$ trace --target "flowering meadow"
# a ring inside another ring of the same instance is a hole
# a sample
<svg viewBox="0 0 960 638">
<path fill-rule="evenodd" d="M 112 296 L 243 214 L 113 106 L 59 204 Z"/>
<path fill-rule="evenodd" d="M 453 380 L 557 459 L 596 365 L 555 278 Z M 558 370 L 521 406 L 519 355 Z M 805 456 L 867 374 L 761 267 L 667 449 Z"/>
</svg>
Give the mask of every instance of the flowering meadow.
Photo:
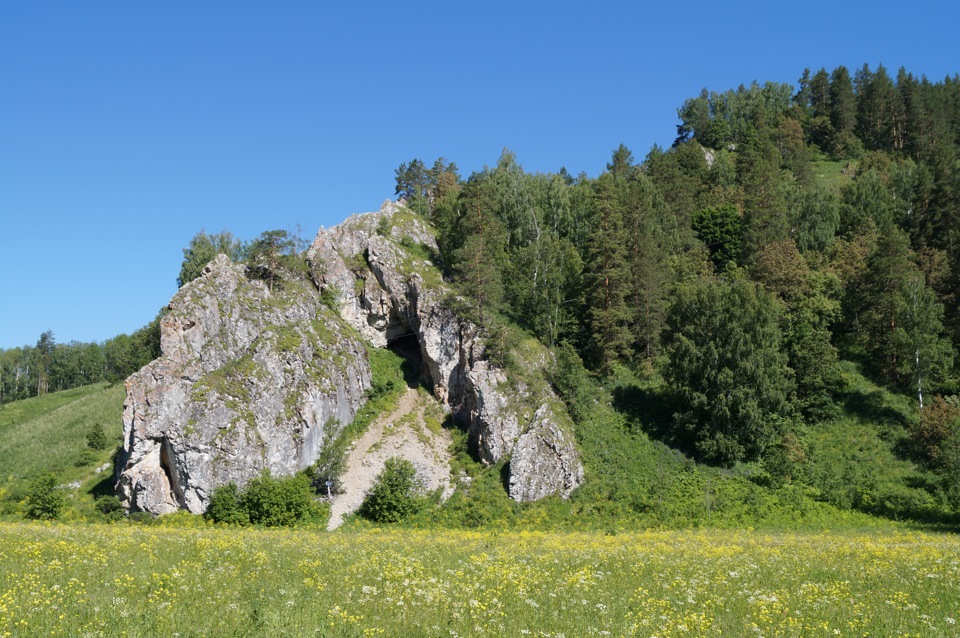
<svg viewBox="0 0 960 638">
<path fill-rule="evenodd" d="M 0 523 L 0 636 L 564 636 L 570 638 L 585 636 L 960 636 L 960 537 L 916 532 L 802 534 L 717 531 L 659 531 L 628 534 L 371 530 L 326 533 L 312 530 L 194 529 L 124 525 L 58 525 Z"/>
</svg>

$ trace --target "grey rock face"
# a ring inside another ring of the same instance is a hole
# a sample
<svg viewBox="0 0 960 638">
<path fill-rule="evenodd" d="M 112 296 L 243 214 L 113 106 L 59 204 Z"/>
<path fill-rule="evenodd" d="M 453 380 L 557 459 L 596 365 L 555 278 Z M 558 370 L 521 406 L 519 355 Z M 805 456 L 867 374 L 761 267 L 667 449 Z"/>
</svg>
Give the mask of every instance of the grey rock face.
<svg viewBox="0 0 960 638">
<path fill-rule="evenodd" d="M 536 413 L 532 424 L 518 440 L 512 453 L 509 489 L 511 497 L 519 501 L 537 500 L 553 494 L 558 494 L 565 498 L 584 481 L 582 465 L 569 463 L 569 459 L 578 457 L 576 448 L 568 433 L 552 420 L 556 417 L 545 403 Z"/>
<path fill-rule="evenodd" d="M 417 339 L 425 375 L 437 399 L 469 429 L 470 443 L 485 463 L 510 459 L 510 496 L 518 500 L 533 500 L 556 494 L 566 497 L 583 482 L 583 469 L 571 433 L 573 423 L 541 375 L 550 353 L 533 343 L 518 358 L 524 381 L 493 365 L 486 357 L 483 330 L 452 311 L 446 301 L 450 293 L 428 256 L 438 250 L 430 227 L 403 206 L 387 200 L 379 212 L 354 216 L 332 229 L 321 229 L 306 255 L 314 285 L 295 280 L 272 292 L 260 281 L 248 280 L 242 267 L 219 255 L 198 279 L 184 286 L 170 302 L 170 311 L 161 322 L 162 356 L 128 379 L 124 416 L 124 449 L 118 465 L 117 492 L 127 509 L 163 514 L 182 509 L 203 513 L 214 487 L 233 481 L 241 485 L 267 468 L 275 474 L 289 474 L 313 464 L 324 445 L 354 418 L 370 385 L 371 371 L 362 339 L 379 348 L 403 336 Z M 327 307 L 332 297 L 337 312 Z"/>
<path fill-rule="evenodd" d="M 321 305 L 317 291 L 307 285 L 270 293 L 262 282 L 246 280 L 242 268 L 220 255 L 208 266 L 203 276 L 180 289 L 161 323 L 161 343 L 164 355 L 127 379 L 127 397 L 124 407 L 124 449 L 119 469 L 118 494 L 127 508 L 161 514 L 183 508 L 198 514 L 205 510 L 214 487 L 232 481 L 242 484 L 267 468 L 277 474 L 289 474 L 312 464 L 327 439 L 352 420 L 370 383 L 369 364 L 363 344 L 346 329 L 335 314 Z"/>
<path fill-rule="evenodd" d="M 436 251 L 436 244 L 428 226 L 405 209 L 388 200 L 379 212 L 355 216 L 333 229 L 321 230 L 308 253 L 318 287 L 333 287 L 339 295 L 341 316 L 375 344 L 386 344 L 403 335 L 414 334 L 419 345 L 425 373 L 435 395 L 469 430 L 470 442 L 483 461 L 491 464 L 510 458 L 510 496 L 519 501 L 535 500 L 555 493 L 567 498 L 583 481 L 583 468 L 571 434 L 573 423 L 547 384 L 511 383 L 507 373 L 486 360 L 482 329 L 454 313 L 444 301 L 448 293 L 434 265 L 427 260 L 418 258 L 413 247 L 420 246 L 424 252 Z M 541 346 L 536 356 L 521 357 L 521 365 L 535 376 L 541 372 L 549 355 Z"/>
</svg>

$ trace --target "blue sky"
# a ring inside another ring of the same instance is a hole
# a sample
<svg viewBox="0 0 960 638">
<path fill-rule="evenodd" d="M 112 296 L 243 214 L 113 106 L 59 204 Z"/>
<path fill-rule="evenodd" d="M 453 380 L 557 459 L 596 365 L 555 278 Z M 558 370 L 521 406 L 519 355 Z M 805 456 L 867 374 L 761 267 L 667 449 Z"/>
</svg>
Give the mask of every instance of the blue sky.
<svg viewBox="0 0 960 638">
<path fill-rule="evenodd" d="M 960 49 L 954 32 L 960 16 L 956 3 L 930 2 L 681 3 L 455 2 L 431 3 L 212 2 L 193 3 L 3 1 L 0 5 L 0 349 L 36 342 L 41 332 L 52 328 L 58 341 L 100 341 L 147 324 L 174 294 L 183 250 L 195 232 L 228 230 L 247 240 L 268 229 L 302 227 L 306 237 L 355 213 L 373 210 L 394 193 L 393 170 L 415 156 L 429 162 L 441 155 L 456 162 L 464 175 L 493 163 L 508 146 L 527 171 L 601 172 L 613 149 L 623 142 L 641 159 L 653 144 L 669 145 L 675 133 L 677 107 L 704 87 L 719 91 L 756 80 L 795 83 L 805 68 L 885 64 L 937 79 L 960 72 Z"/>
</svg>

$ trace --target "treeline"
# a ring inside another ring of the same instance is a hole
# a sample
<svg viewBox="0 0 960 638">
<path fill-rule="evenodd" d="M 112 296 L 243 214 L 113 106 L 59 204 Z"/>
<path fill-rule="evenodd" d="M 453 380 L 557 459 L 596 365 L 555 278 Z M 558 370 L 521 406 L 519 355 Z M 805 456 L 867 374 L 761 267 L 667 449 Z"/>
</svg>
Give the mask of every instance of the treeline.
<svg viewBox="0 0 960 638">
<path fill-rule="evenodd" d="M 147 325 L 130 335 L 122 334 L 100 343 L 84 342 L 57 343 L 52 331 L 44 331 L 34 346 L 27 345 L 9 349 L 0 349 L 0 404 L 104 381 L 116 382 L 124 379 L 160 354 L 159 323 L 162 313 Z"/>
<path fill-rule="evenodd" d="M 177 283 L 179 288 L 200 276 L 208 263 L 219 254 L 224 254 L 236 263 L 240 263 L 246 266 L 247 275 L 265 281 L 271 289 L 282 281 L 281 272 L 290 270 L 301 271 L 305 268 L 304 261 L 296 256 L 306 248 L 307 243 L 300 235 L 299 231 L 271 230 L 264 232 L 253 241 L 244 242 L 235 237 L 228 231 L 210 234 L 202 230 L 192 238 L 187 248 L 183 249 L 184 257 Z"/>
<path fill-rule="evenodd" d="M 601 176 L 526 173 L 511 152 L 505 150 L 496 165 L 462 178 L 454 164 L 442 158 L 429 167 L 417 159 L 396 170 L 396 193 L 437 226 L 441 266 L 469 302 L 469 310 L 503 342 L 512 323 L 575 356 L 602 379 L 624 369 L 664 379 L 677 404 L 671 437 L 705 460 L 727 463 L 758 458 L 788 441 L 793 423 L 822 421 L 838 414 L 839 360 L 855 360 L 878 381 L 914 397 L 921 411 L 932 395 L 957 393 L 955 353 L 960 335 L 960 168 L 960 77 L 934 83 L 901 70 L 894 80 L 884 68 L 863 67 L 851 75 L 844 67 L 803 74 L 797 91 L 787 84 L 755 84 L 720 93 L 704 91 L 679 108 L 678 138 L 670 149 L 652 148 L 641 162 L 620 145 Z"/>
</svg>

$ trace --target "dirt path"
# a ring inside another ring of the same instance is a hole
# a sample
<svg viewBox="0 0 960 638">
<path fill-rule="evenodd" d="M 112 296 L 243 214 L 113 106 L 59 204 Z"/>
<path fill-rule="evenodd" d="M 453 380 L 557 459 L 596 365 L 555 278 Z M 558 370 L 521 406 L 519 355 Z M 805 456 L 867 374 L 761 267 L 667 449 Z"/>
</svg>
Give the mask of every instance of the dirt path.
<svg viewBox="0 0 960 638">
<path fill-rule="evenodd" d="M 328 529 L 333 530 L 342 525 L 344 517 L 358 510 L 365 495 L 369 491 L 388 458 L 401 457 L 410 461 L 417 470 L 417 476 L 427 492 L 442 488 L 444 500 L 449 497 L 453 490 L 450 475 L 449 453 L 450 435 L 446 430 L 434 431 L 427 427 L 423 414 L 429 407 L 430 399 L 418 393 L 416 389 L 408 388 L 393 412 L 376 420 L 349 450 L 345 470 L 340 478 L 342 493 L 333 497 Z"/>
</svg>

